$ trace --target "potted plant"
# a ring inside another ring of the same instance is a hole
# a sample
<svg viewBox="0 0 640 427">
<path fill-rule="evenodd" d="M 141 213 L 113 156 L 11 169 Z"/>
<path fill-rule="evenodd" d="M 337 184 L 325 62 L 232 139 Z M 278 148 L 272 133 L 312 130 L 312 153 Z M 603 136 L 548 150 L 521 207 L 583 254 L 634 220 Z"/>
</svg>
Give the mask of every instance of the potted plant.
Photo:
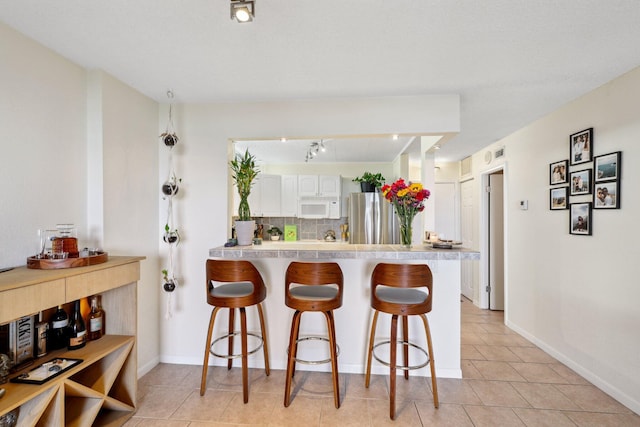
<svg viewBox="0 0 640 427">
<path fill-rule="evenodd" d="M 280 236 L 284 233 L 277 227 L 273 227 L 273 226 L 266 232 L 270 235 L 270 239 L 273 241 L 276 241 L 280 239 Z"/>
<path fill-rule="evenodd" d="M 235 185 L 237 189 L 240 200 L 238 207 L 238 220 L 235 221 L 235 229 L 239 245 L 251 245 L 254 235 L 255 221 L 251 220 L 251 215 L 248 200 L 253 182 L 259 172 L 255 157 L 246 150 L 244 155 L 236 154 L 234 159 L 230 161 L 230 167 Z"/>
<path fill-rule="evenodd" d="M 352 182 L 356 182 L 360 183 L 362 193 L 363 192 L 374 192 L 381 187 L 384 182 L 385 178 L 379 173 L 374 174 L 367 171 L 362 174 L 362 176 L 354 178 Z"/>
</svg>

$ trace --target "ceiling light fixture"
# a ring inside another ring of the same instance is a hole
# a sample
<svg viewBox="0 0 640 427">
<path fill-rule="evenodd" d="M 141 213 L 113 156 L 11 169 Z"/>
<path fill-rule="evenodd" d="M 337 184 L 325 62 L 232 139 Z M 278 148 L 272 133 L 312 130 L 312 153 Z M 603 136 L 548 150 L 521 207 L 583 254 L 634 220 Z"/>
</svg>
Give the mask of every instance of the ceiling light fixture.
<svg viewBox="0 0 640 427">
<path fill-rule="evenodd" d="M 307 162 L 312 159 L 317 155 L 319 151 L 325 152 L 326 150 L 323 139 L 319 142 L 315 141 L 310 143 L 310 145 L 305 156 L 305 162 Z"/>
<path fill-rule="evenodd" d="M 231 20 L 235 19 L 237 22 L 242 23 L 251 22 L 255 15 L 255 1 L 251 1 L 231 0 L 230 8 L 231 14 Z"/>
<path fill-rule="evenodd" d="M 392 137 L 393 140 L 396 141 L 397 141 L 399 137 L 398 134 L 393 134 Z"/>
</svg>

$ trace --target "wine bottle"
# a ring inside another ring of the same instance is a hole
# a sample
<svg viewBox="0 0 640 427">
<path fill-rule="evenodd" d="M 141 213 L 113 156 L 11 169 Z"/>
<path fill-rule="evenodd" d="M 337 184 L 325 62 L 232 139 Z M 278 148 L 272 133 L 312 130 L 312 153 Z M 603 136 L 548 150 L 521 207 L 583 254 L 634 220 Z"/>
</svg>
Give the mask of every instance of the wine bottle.
<svg viewBox="0 0 640 427">
<path fill-rule="evenodd" d="M 69 333 L 69 340 L 68 349 L 73 350 L 78 349 L 84 347 L 86 343 L 87 333 L 84 320 L 81 313 L 80 308 L 80 301 L 76 300 L 74 304 L 74 311 L 72 320 L 69 325 L 68 329 Z"/>
<path fill-rule="evenodd" d="M 89 327 L 88 340 L 96 340 L 102 337 L 103 317 L 102 310 L 98 306 L 98 296 L 93 296 L 91 300 L 91 310 L 89 314 Z"/>
<path fill-rule="evenodd" d="M 41 311 L 38 316 L 38 321 L 35 327 L 35 342 L 36 356 L 39 357 L 46 355 L 47 351 L 47 344 L 48 334 L 47 332 L 49 327 L 48 323 L 43 321 L 43 314 Z"/>
<path fill-rule="evenodd" d="M 58 305 L 57 311 L 56 311 L 51 319 L 51 327 L 48 336 L 48 350 L 54 350 L 63 348 L 68 345 L 68 335 L 67 330 L 69 319 L 67 314 L 63 309 L 62 305 Z"/>
</svg>

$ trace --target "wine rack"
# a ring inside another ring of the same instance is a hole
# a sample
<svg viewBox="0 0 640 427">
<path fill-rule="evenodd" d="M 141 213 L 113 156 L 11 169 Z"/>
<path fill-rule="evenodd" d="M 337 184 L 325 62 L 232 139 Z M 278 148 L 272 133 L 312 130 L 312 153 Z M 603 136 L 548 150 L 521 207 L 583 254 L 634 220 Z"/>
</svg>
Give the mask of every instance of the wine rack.
<svg viewBox="0 0 640 427">
<path fill-rule="evenodd" d="M 0 276 L 0 323 L 10 321 L 15 317 L 27 315 L 98 293 L 102 294 L 102 305 L 106 313 L 106 335 L 78 350 L 59 350 L 50 352 L 22 371 L 27 371 L 40 364 L 55 358 L 67 358 L 82 359 L 81 363 L 41 385 L 9 383 L 0 386 L 6 390 L 5 396 L 0 400 L 0 415 L 18 409 L 18 426 L 121 426 L 136 412 L 137 366 L 135 345 L 136 327 L 136 306 L 137 282 L 139 278 L 139 262 L 143 257 L 111 257 L 108 262 L 100 265 L 63 270 L 38 271 L 19 268 Z M 36 296 L 35 300 L 18 302 L 16 298 Z M 40 296 L 54 290 L 54 296 Z"/>
</svg>

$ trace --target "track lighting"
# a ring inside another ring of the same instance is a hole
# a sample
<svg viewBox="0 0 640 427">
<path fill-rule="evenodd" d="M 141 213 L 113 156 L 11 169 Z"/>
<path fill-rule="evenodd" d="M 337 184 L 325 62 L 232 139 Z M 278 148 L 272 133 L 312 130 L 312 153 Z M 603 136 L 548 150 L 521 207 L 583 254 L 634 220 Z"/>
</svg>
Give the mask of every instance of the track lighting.
<svg viewBox="0 0 640 427">
<path fill-rule="evenodd" d="M 251 1 L 231 0 L 230 8 L 231 14 L 231 19 L 235 19 L 237 22 L 242 23 L 250 22 L 253 20 L 255 11 L 255 1 Z"/>
<path fill-rule="evenodd" d="M 320 142 L 315 141 L 310 143 L 310 145 L 305 156 L 305 162 L 307 162 L 312 159 L 317 155 L 319 151 L 323 152 L 327 151 L 326 150 L 323 140 L 320 140 Z"/>
</svg>

